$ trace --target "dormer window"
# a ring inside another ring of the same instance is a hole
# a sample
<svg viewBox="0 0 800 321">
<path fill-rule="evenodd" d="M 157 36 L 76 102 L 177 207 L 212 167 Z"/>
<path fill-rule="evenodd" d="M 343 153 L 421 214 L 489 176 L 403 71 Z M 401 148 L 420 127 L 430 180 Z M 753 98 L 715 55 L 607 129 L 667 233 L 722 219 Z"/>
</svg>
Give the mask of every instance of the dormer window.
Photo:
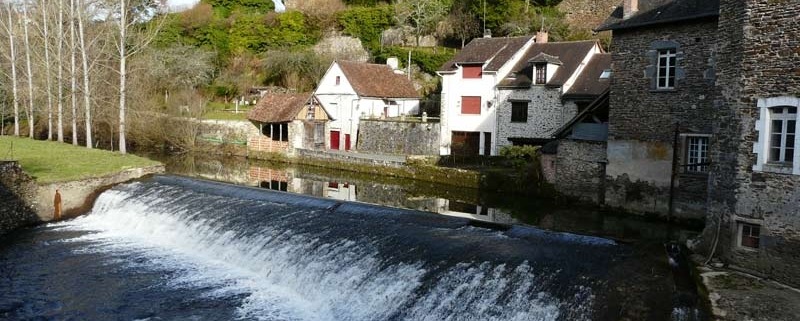
<svg viewBox="0 0 800 321">
<path fill-rule="evenodd" d="M 535 65 L 535 84 L 540 85 L 546 84 L 547 78 L 547 64 L 543 63 L 540 63 Z"/>
</svg>

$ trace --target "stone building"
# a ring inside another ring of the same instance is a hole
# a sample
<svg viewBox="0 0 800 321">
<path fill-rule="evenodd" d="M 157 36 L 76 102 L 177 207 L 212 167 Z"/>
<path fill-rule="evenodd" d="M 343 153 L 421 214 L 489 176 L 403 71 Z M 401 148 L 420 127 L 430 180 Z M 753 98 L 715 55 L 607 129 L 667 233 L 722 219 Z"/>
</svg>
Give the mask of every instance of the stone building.
<svg viewBox="0 0 800 321">
<path fill-rule="evenodd" d="M 717 91 L 714 99 L 716 114 L 713 122 L 714 134 L 711 144 L 711 167 L 707 226 L 703 243 L 698 246 L 697 250 L 716 252 L 726 263 L 754 271 L 796 286 L 800 285 L 800 220 L 800 153 L 795 147 L 800 143 L 796 134 L 800 101 L 800 1 L 739 0 L 720 0 L 718 51 L 716 59 Z"/>
<path fill-rule="evenodd" d="M 553 134 L 601 94 L 609 85 L 608 78 L 602 73 L 610 68 L 610 55 L 604 53 L 596 40 L 567 42 L 537 42 L 529 48 L 505 79 L 497 86 L 497 143 L 499 147 L 511 145 L 541 145 L 553 139 Z"/>
<path fill-rule="evenodd" d="M 609 120 L 605 197 L 606 204 L 636 212 L 653 213 L 669 217 L 700 219 L 704 218 L 707 190 L 709 154 L 708 147 L 712 132 L 715 46 L 717 37 L 718 0 L 675 0 L 667 1 L 645 0 L 625 0 L 598 30 L 612 30 L 612 63 L 613 75 L 610 88 Z"/>
<path fill-rule="evenodd" d="M 288 155 L 292 155 L 297 148 L 310 149 L 325 149 L 325 132 L 330 116 L 313 95 L 309 93 L 299 94 L 266 94 L 246 116 L 258 129 L 259 134 L 249 136 L 247 146 L 249 151 L 277 153 Z"/>
</svg>

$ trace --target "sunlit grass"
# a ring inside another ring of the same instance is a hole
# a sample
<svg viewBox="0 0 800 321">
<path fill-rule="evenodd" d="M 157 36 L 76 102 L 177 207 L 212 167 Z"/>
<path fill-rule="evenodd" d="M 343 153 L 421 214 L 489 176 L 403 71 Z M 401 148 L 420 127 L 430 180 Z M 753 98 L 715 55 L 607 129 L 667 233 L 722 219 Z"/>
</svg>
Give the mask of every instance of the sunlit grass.
<svg viewBox="0 0 800 321">
<path fill-rule="evenodd" d="M 69 144 L 49 141 L 40 141 L 27 138 L 21 138 L 9 136 L 0 136 L 0 159 L 7 160 L 17 160 L 25 171 L 36 178 L 38 183 L 45 183 L 76 180 L 107 175 L 126 169 L 158 165 L 160 162 L 129 154 L 124 155 L 108 151 L 74 146 Z"/>
<path fill-rule="evenodd" d="M 238 113 L 234 111 L 235 107 L 234 104 L 228 104 L 216 102 L 210 102 L 206 108 L 206 111 L 203 115 L 203 119 L 222 120 L 246 120 L 247 111 L 248 112 L 252 106 L 242 106 L 238 109 Z"/>
</svg>

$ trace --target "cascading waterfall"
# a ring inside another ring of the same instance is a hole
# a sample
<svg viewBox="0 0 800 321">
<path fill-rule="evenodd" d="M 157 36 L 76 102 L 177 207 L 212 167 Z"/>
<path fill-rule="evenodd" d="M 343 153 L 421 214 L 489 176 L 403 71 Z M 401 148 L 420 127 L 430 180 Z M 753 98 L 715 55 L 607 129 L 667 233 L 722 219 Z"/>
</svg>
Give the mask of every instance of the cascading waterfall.
<svg viewBox="0 0 800 321">
<path fill-rule="evenodd" d="M 172 298 L 174 292 L 185 293 L 178 301 L 187 306 L 134 309 L 138 297 L 122 289 L 107 296 L 118 303 L 112 311 L 93 310 L 87 318 L 125 315 L 131 309 L 130 319 L 177 318 L 215 319 L 220 316 L 201 315 L 196 311 L 213 310 L 209 302 L 231 309 L 230 318 L 265 320 L 591 320 L 606 314 L 603 296 L 610 286 L 604 276 L 621 247 L 605 239 L 517 227 L 502 231 L 470 226 L 469 221 L 420 212 L 329 200 L 174 177 L 157 177 L 152 180 L 121 185 L 101 194 L 90 214 L 50 226 L 51 233 L 60 233 L 60 238 L 47 241 L 50 246 L 68 246 L 72 253 L 85 256 L 110 273 L 129 273 L 119 277 L 132 285 L 140 296 L 153 291 Z M 56 316 L 80 318 L 90 312 L 61 305 L 47 308 Z M 25 314 L 19 302 L 14 311 Z"/>
</svg>

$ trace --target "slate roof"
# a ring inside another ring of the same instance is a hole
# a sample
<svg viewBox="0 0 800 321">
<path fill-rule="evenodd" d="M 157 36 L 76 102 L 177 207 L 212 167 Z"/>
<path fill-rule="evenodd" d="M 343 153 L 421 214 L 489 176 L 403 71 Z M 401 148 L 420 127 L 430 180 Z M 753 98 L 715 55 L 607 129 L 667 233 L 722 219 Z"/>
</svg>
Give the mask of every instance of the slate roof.
<svg viewBox="0 0 800 321">
<path fill-rule="evenodd" d="M 563 62 L 556 56 L 549 55 L 543 52 L 541 52 L 536 56 L 528 60 L 529 63 L 548 63 L 558 65 L 563 65 Z"/>
<path fill-rule="evenodd" d="M 603 72 L 611 69 L 611 53 L 603 53 L 601 54 L 595 54 L 579 75 L 575 82 L 565 94 L 565 96 L 584 96 L 595 97 L 601 94 L 610 87 L 610 79 L 601 79 L 600 77 Z"/>
<path fill-rule="evenodd" d="M 555 57 L 562 62 L 556 72 L 547 84 L 551 86 L 559 86 L 563 85 L 579 66 L 581 62 L 595 45 L 596 40 L 589 40 L 585 41 L 559 42 L 537 43 L 533 44 L 527 51 L 521 60 L 512 69 L 508 77 L 499 83 L 499 87 L 528 87 L 532 84 L 533 66 L 528 61 L 538 56 L 543 53 L 547 55 Z"/>
<path fill-rule="evenodd" d="M 669 23 L 702 18 L 715 17 L 719 16 L 719 0 L 639 0 L 639 11 L 626 19 L 623 18 L 623 6 L 618 6 L 606 20 L 602 25 L 594 31 L 615 30 L 633 28 L 651 25 Z"/>
<path fill-rule="evenodd" d="M 264 123 L 280 123 L 293 121 L 301 110 L 306 107 L 312 96 L 312 93 L 301 93 L 297 94 L 268 94 L 261 98 L 252 110 L 248 113 L 247 118 L 252 121 Z"/>
<path fill-rule="evenodd" d="M 357 94 L 363 97 L 390 98 L 420 98 L 419 94 L 411 82 L 406 75 L 396 74 L 389 65 L 381 64 L 373 64 L 349 61 L 337 61 L 345 76 Z"/>
<path fill-rule="evenodd" d="M 452 71 L 457 69 L 457 64 L 472 63 L 489 63 L 484 66 L 483 70 L 496 72 L 518 51 L 529 41 L 534 37 L 531 36 L 523 36 L 519 37 L 491 38 L 475 38 L 460 51 L 454 58 L 442 65 L 438 70 L 442 72 Z"/>
<path fill-rule="evenodd" d="M 553 136 L 558 139 L 564 138 L 570 135 L 578 139 L 603 141 L 607 140 L 607 123 L 603 134 L 602 130 L 584 132 L 582 137 L 572 132 L 572 130 L 586 118 L 593 114 L 605 111 L 606 114 L 608 112 L 609 104 L 610 90 L 607 88 L 588 106 L 560 128 L 556 130 Z"/>
</svg>

